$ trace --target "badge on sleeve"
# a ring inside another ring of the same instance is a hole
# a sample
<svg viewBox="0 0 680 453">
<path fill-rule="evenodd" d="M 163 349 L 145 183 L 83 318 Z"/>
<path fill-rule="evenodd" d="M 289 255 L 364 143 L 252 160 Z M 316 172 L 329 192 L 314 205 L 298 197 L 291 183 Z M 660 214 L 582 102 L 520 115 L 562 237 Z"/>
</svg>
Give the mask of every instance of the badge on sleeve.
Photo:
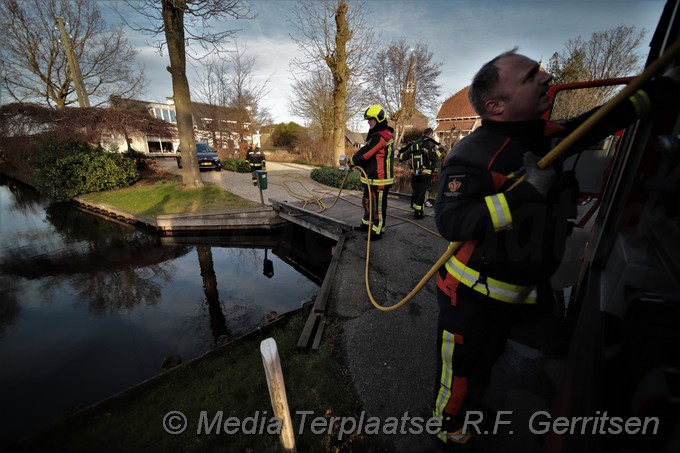
<svg viewBox="0 0 680 453">
<path fill-rule="evenodd" d="M 457 197 L 462 195 L 462 191 L 464 186 L 466 175 L 464 174 L 459 174 L 455 175 L 449 175 L 447 178 L 446 188 L 444 192 L 444 197 Z"/>
</svg>

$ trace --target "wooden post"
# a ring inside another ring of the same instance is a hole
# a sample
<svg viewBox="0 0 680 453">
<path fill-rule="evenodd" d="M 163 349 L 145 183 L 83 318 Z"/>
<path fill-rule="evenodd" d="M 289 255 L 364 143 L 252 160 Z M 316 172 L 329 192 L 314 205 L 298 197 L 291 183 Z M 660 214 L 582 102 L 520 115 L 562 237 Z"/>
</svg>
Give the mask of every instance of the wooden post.
<svg viewBox="0 0 680 453">
<path fill-rule="evenodd" d="M 260 348 L 273 410 L 275 416 L 282 420 L 282 427 L 280 435 L 280 439 L 284 452 L 296 453 L 294 431 L 286 394 L 284 381 L 278 352 L 276 343 L 273 338 L 267 338 L 261 342 Z"/>
</svg>

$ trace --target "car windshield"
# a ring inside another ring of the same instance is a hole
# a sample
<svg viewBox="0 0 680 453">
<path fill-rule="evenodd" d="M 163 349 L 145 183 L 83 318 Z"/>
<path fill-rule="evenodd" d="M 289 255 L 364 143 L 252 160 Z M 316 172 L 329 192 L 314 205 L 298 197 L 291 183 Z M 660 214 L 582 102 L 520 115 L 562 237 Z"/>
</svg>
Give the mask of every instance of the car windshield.
<svg viewBox="0 0 680 453">
<path fill-rule="evenodd" d="M 215 152 L 210 148 L 208 144 L 204 143 L 196 143 L 196 148 L 198 153 L 201 154 L 214 154 Z"/>
</svg>

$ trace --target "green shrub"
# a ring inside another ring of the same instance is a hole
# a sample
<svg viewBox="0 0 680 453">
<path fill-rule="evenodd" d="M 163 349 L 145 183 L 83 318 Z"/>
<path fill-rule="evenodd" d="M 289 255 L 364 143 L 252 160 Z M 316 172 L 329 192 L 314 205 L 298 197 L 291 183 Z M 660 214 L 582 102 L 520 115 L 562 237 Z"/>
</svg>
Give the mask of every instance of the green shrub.
<svg viewBox="0 0 680 453">
<path fill-rule="evenodd" d="M 241 173 L 248 173 L 251 171 L 248 162 L 243 159 L 239 159 L 229 158 L 222 161 L 222 165 L 225 170 Z"/>
<path fill-rule="evenodd" d="M 36 143 L 36 154 L 32 161 L 37 171 L 38 170 L 52 166 L 57 160 L 82 152 L 89 152 L 93 150 L 93 148 L 87 144 L 70 141 L 60 141 L 51 139 L 47 139 Z"/>
<path fill-rule="evenodd" d="M 47 160 L 42 161 L 42 166 L 36 170 L 36 184 L 39 191 L 58 201 L 67 201 L 76 196 L 86 193 L 117 189 L 129 186 L 139 179 L 139 173 L 134 160 L 123 154 L 106 152 L 100 149 L 80 149 L 66 155 L 61 152 L 52 152 L 52 156 L 59 156 L 51 163 Z"/>
<path fill-rule="evenodd" d="M 339 188 L 345 176 L 346 173 L 336 168 L 326 167 L 320 167 L 311 171 L 310 178 L 318 182 L 333 187 Z M 351 171 L 346 180 L 343 188 L 353 190 L 363 190 L 363 187 L 360 181 L 360 173 L 357 171 Z"/>
</svg>

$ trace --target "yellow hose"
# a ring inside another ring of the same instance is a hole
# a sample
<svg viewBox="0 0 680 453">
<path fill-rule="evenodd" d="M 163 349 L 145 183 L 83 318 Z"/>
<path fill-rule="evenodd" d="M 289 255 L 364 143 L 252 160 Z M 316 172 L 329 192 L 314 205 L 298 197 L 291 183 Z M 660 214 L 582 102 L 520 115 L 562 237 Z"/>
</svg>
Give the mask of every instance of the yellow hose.
<svg viewBox="0 0 680 453">
<path fill-rule="evenodd" d="M 370 288 L 369 271 L 371 234 L 372 228 L 372 192 L 369 187 L 367 192 L 369 197 L 369 221 L 366 250 L 365 271 L 365 285 L 369 299 L 374 307 L 379 310 L 385 312 L 393 311 L 401 307 L 410 301 L 425 285 L 437 271 L 441 265 L 445 263 L 451 255 L 447 251 L 453 246 L 450 244 L 446 252 L 423 277 L 407 296 L 394 305 L 386 307 L 379 304 L 373 296 Z M 369 179 L 365 171 L 360 167 L 353 167 L 359 169 L 363 175 L 365 179 Z"/>
</svg>

